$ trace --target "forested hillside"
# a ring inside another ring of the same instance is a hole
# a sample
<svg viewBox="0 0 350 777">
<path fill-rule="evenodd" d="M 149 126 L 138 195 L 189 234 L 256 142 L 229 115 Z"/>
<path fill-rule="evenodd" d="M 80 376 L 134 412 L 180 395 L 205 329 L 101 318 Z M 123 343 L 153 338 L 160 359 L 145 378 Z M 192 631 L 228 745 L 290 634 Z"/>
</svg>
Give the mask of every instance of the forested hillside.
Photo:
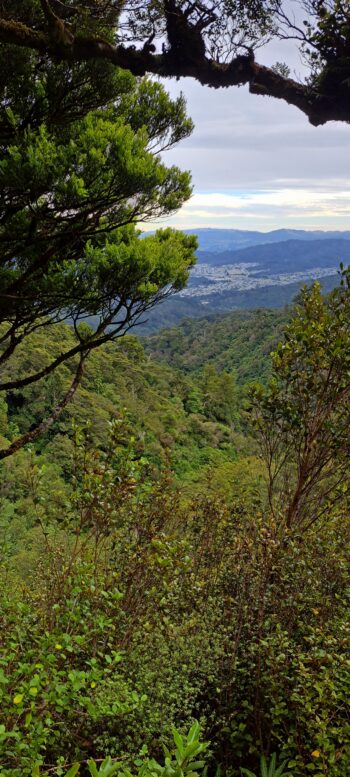
<svg viewBox="0 0 350 777">
<path fill-rule="evenodd" d="M 198 321 L 188 319 L 174 329 L 166 329 L 144 340 L 146 351 L 156 358 L 178 367 L 187 373 L 197 372 L 210 363 L 217 371 L 228 370 L 233 371 L 240 387 L 249 381 L 266 378 L 270 368 L 269 353 L 274 349 L 281 337 L 290 313 L 289 309 L 279 310 L 262 309 L 258 310 L 240 311 Z"/>
<path fill-rule="evenodd" d="M 134 336 L 127 336 L 118 341 L 101 347 L 89 360 L 80 389 L 47 435 L 40 437 L 32 451 L 40 456 L 40 465 L 53 467 L 65 488 L 65 478 L 74 449 L 73 425 L 87 432 L 90 443 L 104 450 L 111 420 L 121 419 L 132 432 L 134 453 L 157 473 L 168 466 L 184 488 L 190 489 L 191 483 L 205 480 L 209 473 L 217 485 L 241 469 L 237 462 L 244 457 L 253 481 L 252 467 L 255 444 L 248 430 L 244 408 L 249 384 L 259 379 L 266 381 L 271 369 L 269 353 L 277 345 L 288 317 L 288 312 L 261 310 L 254 312 L 243 312 L 198 322 L 187 320 L 183 325 L 140 341 Z M 27 388 L 8 391 L 2 406 L 1 429 L 4 444 L 7 438 L 24 434 L 46 417 L 56 394 L 69 384 L 74 366 L 64 363 L 54 378 Z M 37 333 L 27 340 L 25 347 L 19 348 L 11 366 L 14 374 L 32 365 L 41 370 L 57 356 L 63 340 L 68 349 L 74 342 L 72 328 L 62 324 L 51 337 L 46 333 Z M 4 479 L 16 477 L 17 466 L 14 458 L 8 462 L 4 471 Z M 11 372 L 8 368 L 3 377 L 11 379 Z M 21 511 L 21 503 L 14 509 Z M 23 455 L 21 464 L 28 459 Z M 244 476 L 242 487 L 248 480 Z"/>
<path fill-rule="evenodd" d="M 150 465 L 158 471 L 168 463 L 179 476 L 188 478 L 203 475 L 200 469 L 214 460 L 218 463 L 237 458 L 237 447 L 252 445 L 244 440 L 242 430 L 244 423 L 239 411 L 243 396 L 231 364 L 217 368 L 214 361 L 210 369 L 192 377 L 174 366 L 168 366 L 149 356 L 140 341 L 135 336 L 127 336 L 118 342 L 102 346 L 90 359 L 79 391 L 47 435 L 40 438 L 34 448 L 66 472 L 67 458 L 72 452 L 72 422 L 83 428 L 89 423 L 89 440 L 100 448 L 104 448 L 111 419 L 122 417 L 133 432 L 135 456 L 145 456 Z M 3 400 L 1 432 L 4 437 L 25 433 L 47 414 L 52 404 L 54 394 L 69 384 L 73 366 L 65 362 L 53 378 L 29 388 L 9 391 L 6 396 L 7 410 Z M 12 368 L 16 372 L 34 364 L 40 370 L 58 354 L 62 340 L 68 348 L 74 340 L 71 328 L 62 324 L 54 337 L 44 333 L 34 335 L 27 341 L 26 346 L 18 349 Z M 273 324 L 273 317 L 270 322 L 270 331 L 266 328 L 266 351 Z M 174 329 L 172 334 L 176 338 L 181 336 L 181 330 Z M 10 378 L 12 373 L 8 370 L 3 377 Z M 151 343 L 145 340 L 145 345 L 148 349 Z M 202 359 L 207 361 L 206 353 Z"/>
<path fill-rule="evenodd" d="M 166 227 L 145 236 L 140 230 L 168 221 L 192 196 L 191 172 L 166 163 L 167 151 L 188 138 L 193 128 L 182 94 L 172 100 L 162 84 L 163 76 L 190 76 L 215 87 L 249 83 L 251 91 L 282 98 L 303 110 L 314 124 L 349 117 L 349 11 L 346 3 L 306 3 L 301 50 L 311 69 L 305 84 L 295 82 L 283 61 L 270 68 L 258 64 L 254 51 L 263 40 L 301 33 L 288 20 L 280 3 L 223 1 L 215 6 L 194 0 L 129 3 L 117 0 L 15 0 L 0 7 L 0 777 L 308 777 L 350 777 L 350 521 L 350 267 L 333 263 L 349 258 L 349 233 L 302 241 L 303 232 L 272 231 L 270 250 L 261 246 L 261 232 L 220 234 L 220 252 L 239 247 L 240 265 L 196 264 L 197 236 Z M 301 218 L 328 219 L 326 204 L 334 202 L 336 225 L 347 212 L 347 193 L 335 200 L 335 178 L 329 179 L 330 200 L 324 200 L 319 178 L 317 195 L 321 216 L 301 204 Z M 261 247 L 265 263 L 274 255 L 273 275 L 265 278 L 253 258 Z M 135 335 L 149 316 L 148 333 L 158 330 L 161 315 L 163 331 L 139 339 Z M 307 268 L 300 273 L 294 261 L 298 244 Z M 227 146 L 218 131 L 225 167 L 229 168 Z M 277 201 L 284 178 L 281 172 L 271 201 Z M 206 293 L 216 288 L 212 310 L 206 304 Z M 292 291 L 299 294 L 291 307 L 283 308 Z M 260 212 L 253 192 L 251 217 Z M 205 233 L 206 247 L 213 248 L 212 233 Z M 187 318 L 177 327 L 176 308 Z M 289 150 L 302 149 L 298 135 Z M 220 313 L 242 305 L 250 310 Z M 239 133 L 244 127 L 235 111 Z"/>
<path fill-rule="evenodd" d="M 6 726 L 1 731 L 4 776 L 65 774 L 85 763 L 92 777 L 100 763 L 100 775 L 155 775 L 162 767 L 162 745 L 168 745 L 172 767 L 202 750 L 209 768 L 235 776 L 279 763 L 285 775 L 301 777 L 308 773 L 347 777 L 350 754 L 347 693 L 350 656 L 347 595 L 350 568 L 347 544 L 349 483 L 347 462 L 348 430 L 348 289 L 346 283 L 327 302 L 317 286 L 301 295 L 297 310 L 242 312 L 203 322 L 190 321 L 141 342 L 129 335 L 94 352 L 76 396 L 47 434 L 1 464 L 1 621 L 4 650 L 1 657 L 2 701 Z M 11 390 L 1 405 L 2 443 L 33 426 L 51 404 L 54 391 L 70 382 L 71 365 L 66 361 L 55 375 L 35 387 Z M 41 369 L 74 334 L 62 324 L 53 336 L 37 331 L 17 353 L 13 370 L 26 369 L 26 359 Z"/>
</svg>

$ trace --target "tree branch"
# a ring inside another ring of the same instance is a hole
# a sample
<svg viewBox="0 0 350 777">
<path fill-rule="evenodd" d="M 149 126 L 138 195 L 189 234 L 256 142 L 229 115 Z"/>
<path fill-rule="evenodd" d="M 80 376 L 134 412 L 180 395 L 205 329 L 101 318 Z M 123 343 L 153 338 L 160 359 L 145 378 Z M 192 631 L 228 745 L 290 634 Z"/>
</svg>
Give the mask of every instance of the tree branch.
<svg viewBox="0 0 350 777">
<path fill-rule="evenodd" d="M 52 412 L 48 418 L 44 420 L 37 426 L 12 442 L 8 448 L 0 450 L 0 460 L 12 455 L 29 443 L 32 442 L 41 435 L 47 432 L 47 431 L 54 423 L 67 405 L 73 397 L 80 383 L 83 374 L 84 362 L 87 357 L 88 353 L 82 354 L 73 380 L 68 390 L 63 398 Z"/>
<path fill-rule="evenodd" d="M 122 306 L 120 302 L 117 307 L 105 318 L 89 341 L 85 342 L 80 342 L 75 346 L 60 355 L 44 368 L 36 373 L 21 379 L 16 379 L 0 384 L 0 391 L 6 391 L 23 388 L 30 385 L 47 376 L 57 369 L 63 363 L 77 355 L 86 353 L 87 349 L 90 351 L 104 344 L 115 337 L 129 322 L 130 316 L 126 315 L 125 319 L 111 332 L 104 334 L 106 327 L 110 325 Z"/>
<path fill-rule="evenodd" d="M 65 32 L 59 35 L 56 21 L 56 32 L 38 32 L 19 22 L 0 19 L 0 42 L 14 44 L 48 54 L 59 60 L 84 61 L 95 59 L 105 59 L 119 67 L 130 70 L 134 75 L 139 76 L 151 73 L 164 77 L 193 77 L 203 85 L 218 88 L 249 84 L 250 93 L 280 99 L 296 107 L 308 116 L 310 122 L 316 126 L 331 120 L 350 121 L 350 101 L 333 94 L 321 95 L 307 85 L 285 77 L 272 69 L 256 62 L 253 53 L 235 56 L 228 64 L 207 58 L 204 54 L 194 53 L 189 41 L 180 41 L 178 47 L 182 52 L 182 56 L 175 56 L 171 48 L 160 54 L 152 53 L 147 47 L 137 50 L 134 46 L 112 45 L 102 38 L 94 36 L 86 37 L 71 33 L 51 10 L 53 17 L 61 23 Z M 47 6 L 46 0 L 41 0 Z"/>
<path fill-rule="evenodd" d="M 49 40 L 47 35 L 39 31 L 36 31 L 24 24 L 18 21 L 0 18 L 0 41 L 7 44 L 11 44 L 33 49 L 44 54 L 47 53 L 48 49 Z"/>
<path fill-rule="evenodd" d="M 136 325 L 142 315 L 157 302 L 164 299 L 173 294 L 173 290 L 171 289 L 167 292 L 162 291 L 158 298 L 154 298 L 148 302 L 141 303 L 141 301 L 133 300 L 128 304 L 119 300 L 118 304 L 114 306 L 101 322 L 89 340 L 81 341 L 76 345 L 58 356 L 43 369 L 24 378 L 10 380 L 0 384 L 0 391 L 4 391 L 17 390 L 29 386 L 43 378 L 47 377 L 61 365 L 75 356 L 89 352 L 120 336 Z M 122 321 L 113 321 L 124 306 L 125 314 Z M 4 361 L 9 358 L 14 349 L 9 350 Z M 106 328 L 110 326 L 114 328 L 106 332 Z"/>
</svg>

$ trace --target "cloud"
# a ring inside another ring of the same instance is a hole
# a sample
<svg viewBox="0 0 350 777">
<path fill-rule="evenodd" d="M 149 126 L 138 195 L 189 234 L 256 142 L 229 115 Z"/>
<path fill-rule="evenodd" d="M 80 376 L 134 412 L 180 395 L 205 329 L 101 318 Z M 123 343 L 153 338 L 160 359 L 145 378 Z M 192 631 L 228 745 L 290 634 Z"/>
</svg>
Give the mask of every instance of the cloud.
<svg viewBox="0 0 350 777">
<path fill-rule="evenodd" d="M 315 209 L 320 215 L 324 212 L 350 212 L 350 190 L 340 191 L 320 191 L 303 188 L 279 189 L 270 191 L 242 192 L 229 194 L 225 193 L 195 193 L 189 202 L 183 207 L 189 209 L 204 205 L 211 210 L 227 210 L 231 211 L 248 209 L 265 206 L 282 208 L 291 207 L 299 211 Z"/>
<path fill-rule="evenodd" d="M 308 188 L 277 188 L 272 190 L 227 192 L 196 192 L 192 197 L 175 216 L 167 220 L 169 224 L 183 228 L 191 228 L 201 226 L 215 226 L 239 228 L 242 222 L 250 221 L 252 228 L 267 229 L 283 226 L 295 227 L 299 224 L 305 228 L 329 228 L 348 229 L 350 224 L 350 185 L 349 189 L 335 190 L 324 190 Z"/>
<path fill-rule="evenodd" d="M 318 128 L 312 127 L 302 113 L 281 101 L 250 95 L 246 88 L 236 89 L 210 90 L 189 79 L 179 83 L 165 82 L 166 87 L 174 96 L 182 89 L 188 101 L 188 111 L 195 121 L 195 129 L 192 136 L 164 155 L 164 162 L 191 170 L 195 195 L 181 210 L 178 215 L 169 219 L 167 223 L 184 227 L 207 226 L 223 226 L 239 228 L 240 221 L 249 222 L 250 228 L 270 229 L 271 225 L 310 228 L 350 228 L 350 168 L 348 149 L 350 142 L 350 126 L 334 122 Z"/>
<path fill-rule="evenodd" d="M 310 191 L 303 189 L 282 189 L 282 190 L 262 192 L 251 192 L 232 194 L 219 193 L 195 194 L 191 200 L 191 205 L 194 206 L 204 204 L 210 204 L 211 207 L 232 209 L 237 208 L 242 209 L 248 206 L 265 204 L 266 205 L 279 206 L 292 205 L 299 208 L 307 207 L 312 203 L 317 203 L 322 207 L 326 201 L 341 202 L 345 199 L 349 202 L 349 192 L 326 193 Z"/>
</svg>

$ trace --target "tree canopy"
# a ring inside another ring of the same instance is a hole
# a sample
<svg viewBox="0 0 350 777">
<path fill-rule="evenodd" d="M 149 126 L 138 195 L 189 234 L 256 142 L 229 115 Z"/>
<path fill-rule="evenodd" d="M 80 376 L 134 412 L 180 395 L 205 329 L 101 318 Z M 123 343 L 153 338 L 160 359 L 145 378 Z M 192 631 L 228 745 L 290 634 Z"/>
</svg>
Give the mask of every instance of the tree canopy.
<svg viewBox="0 0 350 777">
<path fill-rule="evenodd" d="M 349 3 L 336 0 L 300 0 L 292 6 L 279 0 L 222 0 L 215 4 L 198 0 L 149 0 L 145 4 L 135 0 L 52 0 L 14 0 L 10 3 L 3 0 L 0 4 L 0 41 L 8 46 L 9 68 L 13 54 L 13 47 L 36 52 L 38 63 L 48 59 L 54 65 L 60 62 L 93 63 L 98 70 L 101 62 L 107 62 L 141 76 L 150 73 L 165 77 L 193 77 L 203 84 L 216 88 L 248 84 L 252 93 L 281 99 L 303 111 L 314 126 L 331 120 L 350 121 L 349 95 L 350 61 L 349 48 L 350 12 Z M 268 67 L 258 63 L 256 52 L 260 46 L 274 39 L 295 39 L 307 68 L 304 80 L 292 78 L 285 63 L 273 63 Z"/>
<path fill-rule="evenodd" d="M 348 504 L 349 486 L 348 474 L 350 389 L 349 374 L 349 303 L 350 275 L 348 270 L 342 270 L 340 286 L 324 298 L 318 281 L 310 289 L 303 287 L 291 321 L 285 331 L 284 339 L 272 355 L 273 376 L 267 389 L 259 384 L 252 389 L 253 405 L 256 411 L 256 426 L 268 472 L 268 492 L 270 508 L 278 526 L 285 521 L 288 531 L 295 527 L 300 531 L 328 516 L 330 507 L 342 501 Z"/>
<path fill-rule="evenodd" d="M 122 335 L 154 304 L 183 286 L 194 261 L 195 239 L 166 228 L 141 240 L 134 223 L 166 215 L 178 208 L 191 194 L 189 174 L 164 164 L 159 154 L 192 131 L 192 123 L 186 116 L 183 98 L 171 101 L 161 86 L 146 79 L 139 82 L 129 73 L 102 61 L 96 68 L 88 63 L 53 63 L 45 57 L 38 61 L 36 54 L 16 48 L 7 61 L 7 51 L 1 51 L 2 116 L 0 123 L 1 162 L 0 227 L 0 363 L 2 370 L 0 390 L 21 388 L 47 376 L 68 359 L 76 359 L 75 377 L 48 419 L 0 454 L 8 455 L 52 423 L 74 393 L 81 378 L 84 362 L 91 350 L 112 338 Z M 49 363 L 14 373 L 9 363 L 19 345 L 32 332 L 68 319 L 74 325 L 75 345 L 58 344 L 57 353 Z M 92 316 L 98 317 L 93 331 L 85 321 Z"/>
</svg>

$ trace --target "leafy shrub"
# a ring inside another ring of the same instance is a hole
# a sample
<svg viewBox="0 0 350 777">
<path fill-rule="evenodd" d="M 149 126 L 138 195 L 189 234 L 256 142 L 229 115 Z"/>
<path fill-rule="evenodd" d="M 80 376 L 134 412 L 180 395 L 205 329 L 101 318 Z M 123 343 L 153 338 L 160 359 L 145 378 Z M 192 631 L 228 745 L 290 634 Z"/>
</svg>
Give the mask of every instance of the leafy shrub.
<svg viewBox="0 0 350 777">
<path fill-rule="evenodd" d="M 148 748 L 143 748 L 140 754 L 143 758 L 135 758 L 133 772 L 126 768 L 119 762 L 113 762 L 110 756 L 106 757 L 98 767 L 94 759 L 88 759 L 86 762 L 88 773 L 92 777 L 131 777 L 199 777 L 199 773 L 204 769 L 205 761 L 198 760 L 198 756 L 202 755 L 208 747 L 208 743 L 200 741 L 200 726 L 196 721 L 190 729 L 187 736 L 183 736 L 173 727 L 172 732 L 175 746 L 172 750 L 164 749 L 164 765 L 153 759 L 143 757 Z M 65 773 L 63 777 L 73 777 L 80 773 L 81 765 L 77 762 Z M 36 766 L 32 771 L 32 777 L 44 777 L 49 774 L 40 772 L 40 767 Z M 63 766 L 54 771 L 63 776 Z"/>
<path fill-rule="evenodd" d="M 284 762 L 278 766 L 276 762 L 276 753 L 273 753 L 269 762 L 264 755 L 262 756 L 260 762 L 260 777 L 288 777 L 287 772 L 285 770 L 286 762 Z M 257 777 L 257 775 L 249 770 L 241 767 L 241 773 L 247 777 Z"/>
</svg>

